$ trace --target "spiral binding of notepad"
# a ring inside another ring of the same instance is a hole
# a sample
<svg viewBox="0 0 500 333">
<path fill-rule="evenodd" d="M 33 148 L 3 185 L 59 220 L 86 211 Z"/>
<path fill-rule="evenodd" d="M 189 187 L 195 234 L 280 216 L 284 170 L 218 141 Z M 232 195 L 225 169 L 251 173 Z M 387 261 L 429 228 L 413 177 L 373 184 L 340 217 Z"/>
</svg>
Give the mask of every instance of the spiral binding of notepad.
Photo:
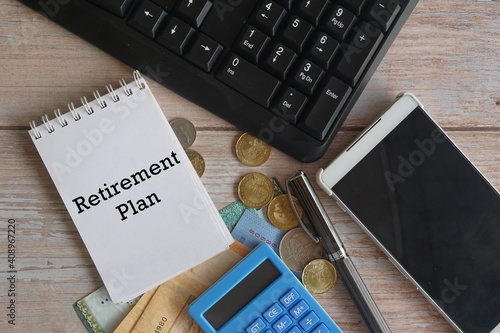
<svg viewBox="0 0 500 333">
<path fill-rule="evenodd" d="M 61 127 L 65 127 L 70 123 L 64 118 L 60 108 L 54 110 L 55 118 L 49 119 L 48 115 L 41 116 L 42 121 L 46 128 L 48 133 L 56 132 L 56 128 L 52 122 L 56 119 L 58 123 Z M 107 103 L 100 94 L 98 90 L 93 92 L 95 101 L 102 110 L 108 107 Z M 142 76 L 139 71 L 135 70 L 133 74 L 134 81 L 138 88 L 142 90 L 146 87 L 142 80 Z M 85 112 L 89 115 L 92 115 L 95 111 L 85 96 L 80 99 Z M 68 103 L 69 112 L 74 121 L 80 120 L 81 116 L 78 112 L 73 102 Z M 119 102 L 120 98 L 110 83 L 106 87 L 108 94 L 114 103 Z M 42 135 L 38 128 L 35 121 L 30 122 L 31 131 L 35 139 L 41 139 Z M 119 83 L 126 96 L 130 96 L 134 93 L 127 84 L 124 79 L 120 79 Z"/>
</svg>

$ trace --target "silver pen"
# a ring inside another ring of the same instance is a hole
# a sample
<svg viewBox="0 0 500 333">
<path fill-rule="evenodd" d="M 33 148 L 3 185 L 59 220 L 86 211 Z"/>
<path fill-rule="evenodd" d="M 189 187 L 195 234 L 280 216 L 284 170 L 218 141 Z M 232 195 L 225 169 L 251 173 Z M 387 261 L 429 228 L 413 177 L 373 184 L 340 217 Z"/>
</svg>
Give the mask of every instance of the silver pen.
<svg viewBox="0 0 500 333">
<path fill-rule="evenodd" d="M 305 231 L 316 243 L 320 243 L 325 250 L 329 259 L 335 267 L 343 282 L 356 305 L 371 333 L 389 333 L 391 332 L 383 317 L 347 253 L 340 238 L 335 229 L 304 172 L 300 170 L 290 178 L 286 182 L 287 191 L 291 205 L 299 222 Z M 314 232 L 301 220 L 295 211 L 291 196 L 292 194 L 297 198 Z"/>
</svg>

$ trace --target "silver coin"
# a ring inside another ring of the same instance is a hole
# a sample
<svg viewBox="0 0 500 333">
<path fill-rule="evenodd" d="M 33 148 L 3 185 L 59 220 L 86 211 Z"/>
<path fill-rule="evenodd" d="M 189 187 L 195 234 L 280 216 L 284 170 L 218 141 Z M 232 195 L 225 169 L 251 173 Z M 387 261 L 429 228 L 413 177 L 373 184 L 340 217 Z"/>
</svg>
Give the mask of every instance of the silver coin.
<svg viewBox="0 0 500 333">
<path fill-rule="evenodd" d="M 314 259 L 318 259 L 323 257 L 323 249 L 321 245 L 314 242 L 310 238 L 300 226 L 287 232 L 281 239 L 279 247 L 279 254 L 284 263 L 293 271 L 302 272 L 305 266 Z"/>
<path fill-rule="evenodd" d="M 184 150 L 185 149 L 189 148 L 194 142 L 196 138 L 196 130 L 193 124 L 189 120 L 182 118 L 177 118 L 169 122 L 173 130 L 181 144 Z"/>
</svg>

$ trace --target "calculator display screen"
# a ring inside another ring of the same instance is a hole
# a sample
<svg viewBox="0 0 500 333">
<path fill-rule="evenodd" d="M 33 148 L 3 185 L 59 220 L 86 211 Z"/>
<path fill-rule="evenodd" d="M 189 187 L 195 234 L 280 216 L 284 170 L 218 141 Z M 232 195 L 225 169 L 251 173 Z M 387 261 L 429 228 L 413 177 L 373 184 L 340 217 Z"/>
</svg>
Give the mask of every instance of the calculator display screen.
<svg viewBox="0 0 500 333">
<path fill-rule="evenodd" d="M 270 260 L 266 259 L 220 299 L 203 314 L 205 318 L 216 331 L 221 327 L 239 311 L 243 308 L 262 292 L 265 288 L 277 279 L 281 274 L 277 268 L 272 264 Z"/>
</svg>

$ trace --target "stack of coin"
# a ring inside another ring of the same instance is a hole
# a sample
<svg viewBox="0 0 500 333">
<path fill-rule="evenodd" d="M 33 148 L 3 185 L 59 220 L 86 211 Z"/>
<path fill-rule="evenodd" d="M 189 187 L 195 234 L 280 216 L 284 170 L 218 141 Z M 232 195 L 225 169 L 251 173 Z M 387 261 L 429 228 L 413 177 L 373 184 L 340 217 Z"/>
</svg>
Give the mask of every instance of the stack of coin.
<svg viewBox="0 0 500 333">
<path fill-rule="evenodd" d="M 203 157 L 196 151 L 188 148 L 193 144 L 196 138 L 196 130 L 193 124 L 189 120 L 182 118 L 177 118 L 171 121 L 170 120 L 170 125 L 186 153 L 189 159 L 196 171 L 199 177 L 201 178 L 205 170 L 205 162 Z"/>
<path fill-rule="evenodd" d="M 271 148 L 268 144 L 253 136 L 248 133 L 243 133 L 237 141 L 236 146 L 236 155 L 239 160 L 244 164 L 248 166 L 259 166 L 266 162 L 269 158 L 271 152 Z"/>
</svg>

